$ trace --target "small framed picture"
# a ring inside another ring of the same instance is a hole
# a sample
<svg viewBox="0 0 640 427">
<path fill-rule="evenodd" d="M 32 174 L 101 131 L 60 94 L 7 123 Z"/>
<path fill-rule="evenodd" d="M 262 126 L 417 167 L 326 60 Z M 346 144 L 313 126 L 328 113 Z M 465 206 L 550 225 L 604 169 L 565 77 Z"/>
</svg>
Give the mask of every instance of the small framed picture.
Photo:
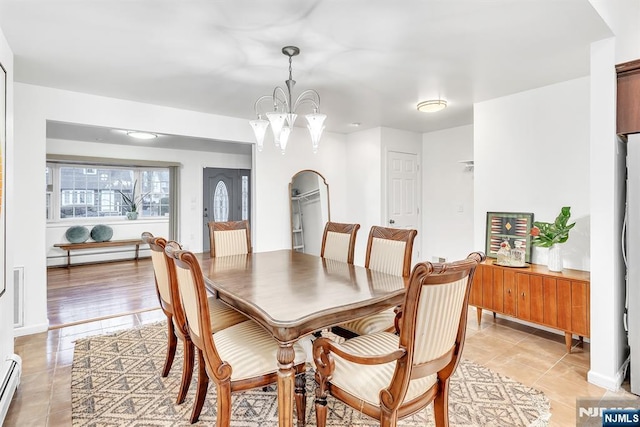
<svg viewBox="0 0 640 427">
<path fill-rule="evenodd" d="M 533 213 L 509 212 L 487 212 L 486 233 L 486 256 L 496 258 L 502 243 L 506 240 L 511 248 L 516 247 L 516 241 L 519 241 L 526 250 L 525 257 L 525 262 L 530 263 L 531 255 L 531 237 L 530 233 L 533 223 Z"/>
</svg>

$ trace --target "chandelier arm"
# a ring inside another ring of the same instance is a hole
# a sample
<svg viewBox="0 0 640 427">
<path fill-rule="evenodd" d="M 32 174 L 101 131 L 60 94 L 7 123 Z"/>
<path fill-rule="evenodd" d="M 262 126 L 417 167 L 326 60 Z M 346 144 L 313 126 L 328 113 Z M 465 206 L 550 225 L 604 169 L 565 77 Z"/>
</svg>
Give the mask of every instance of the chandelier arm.
<svg viewBox="0 0 640 427">
<path fill-rule="evenodd" d="M 311 103 L 315 113 L 320 107 L 320 97 L 317 91 L 309 89 L 302 92 L 295 101 L 293 110 L 296 111 L 298 106 L 305 103 Z"/>
<path fill-rule="evenodd" d="M 254 106 L 254 110 L 257 117 L 261 119 L 262 118 L 262 114 L 259 109 L 259 104 L 263 101 L 267 99 L 272 99 L 272 96 L 266 95 L 260 97 L 255 101 Z"/>
<path fill-rule="evenodd" d="M 286 113 L 291 113 L 290 102 L 289 104 L 287 93 L 279 86 L 275 86 L 272 97 L 274 110 L 276 110 L 279 104 L 284 107 Z M 278 97 L 279 94 L 282 95 L 282 98 Z"/>
</svg>

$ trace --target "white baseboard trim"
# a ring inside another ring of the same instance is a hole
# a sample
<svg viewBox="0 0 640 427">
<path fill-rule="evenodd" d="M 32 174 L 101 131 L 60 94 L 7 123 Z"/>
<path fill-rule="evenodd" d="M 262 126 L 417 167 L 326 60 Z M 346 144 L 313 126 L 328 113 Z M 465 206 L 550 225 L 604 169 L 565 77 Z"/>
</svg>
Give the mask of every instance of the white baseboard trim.
<svg viewBox="0 0 640 427">
<path fill-rule="evenodd" d="M 618 391 L 621 387 L 621 385 L 624 379 L 624 367 L 621 367 L 614 377 L 610 376 L 603 375 L 592 370 L 588 371 L 587 378 L 588 382 L 594 385 L 613 391 Z"/>
<path fill-rule="evenodd" d="M 29 335 L 48 331 L 49 325 L 48 319 L 47 322 L 39 324 L 25 326 L 25 327 L 14 328 L 14 337 Z"/>
</svg>

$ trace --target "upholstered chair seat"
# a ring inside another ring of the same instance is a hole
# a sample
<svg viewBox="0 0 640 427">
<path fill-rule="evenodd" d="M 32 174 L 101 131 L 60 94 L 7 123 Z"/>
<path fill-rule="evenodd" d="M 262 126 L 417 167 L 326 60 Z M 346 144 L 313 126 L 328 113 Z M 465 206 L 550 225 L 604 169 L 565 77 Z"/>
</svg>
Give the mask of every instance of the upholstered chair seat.
<svg viewBox="0 0 640 427">
<path fill-rule="evenodd" d="M 337 354 L 333 354 L 333 359 L 335 366 L 331 382 L 336 387 L 349 394 L 354 398 L 375 406 L 379 406 L 379 391 L 387 387 L 391 382 L 396 366 L 397 361 L 373 365 L 365 365 L 352 362 L 342 358 Z M 339 347 L 349 354 L 361 356 L 372 356 L 391 353 L 399 348 L 399 338 L 396 334 L 387 332 L 379 332 L 374 334 L 359 336 L 348 340 Z M 437 376 L 433 374 L 428 376 L 411 380 L 406 394 L 403 401 L 408 401 L 415 398 L 434 385 L 437 380 Z"/>
<path fill-rule="evenodd" d="M 245 315 L 221 302 L 214 296 L 208 296 L 208 303 L 211 322 L 211 331 L 214 333 L 221 331 L 229 327 L 248 320 L 248 319 Z"/>
<path fill-rule="evenodd" d="M 340 327 L 355 335 L 359 335 L 372 334 L 377 332 L 386 331 L 391 332 L 395 330 L 396 308 L 392 308 L 381 312 L 356 320 L 341 324 Z"/>
<path fill-rule="evenodd" d="M 213 340 L 221 360 L 226 361 L 232 366 L 230 381 L 240 381 L 271 374 L 278 370 L 277 361 L 278 344 L 269 333 L 256 323 L 252 321 L 245 321 L 213 334 Z M 295 357 L 294 364 L 306 363 L 306 353 L 298 343 L 294 344 Z"/>
</svg>

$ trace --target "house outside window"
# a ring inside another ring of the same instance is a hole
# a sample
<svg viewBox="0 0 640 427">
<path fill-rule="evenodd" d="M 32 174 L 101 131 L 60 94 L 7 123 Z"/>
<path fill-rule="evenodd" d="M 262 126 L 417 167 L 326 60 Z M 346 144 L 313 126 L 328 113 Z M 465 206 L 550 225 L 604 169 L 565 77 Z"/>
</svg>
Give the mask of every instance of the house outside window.
<svg viewBox="0 0 640 427">
<path fill-rule="evenodd" d="M 125 217 L 127 211 L 122 195 L 131 196 L 135 186 L 135 194 L 141 197 L 138 209 L 140 217 L 145 218 L 164 217 L 169 215 L 169 168 L 134 168 L 94 165 L 71 165 L 51 163 L 46 167 L 47 209 L 47 220 L 60 220 L 96 217 Z"/>
</svg>

